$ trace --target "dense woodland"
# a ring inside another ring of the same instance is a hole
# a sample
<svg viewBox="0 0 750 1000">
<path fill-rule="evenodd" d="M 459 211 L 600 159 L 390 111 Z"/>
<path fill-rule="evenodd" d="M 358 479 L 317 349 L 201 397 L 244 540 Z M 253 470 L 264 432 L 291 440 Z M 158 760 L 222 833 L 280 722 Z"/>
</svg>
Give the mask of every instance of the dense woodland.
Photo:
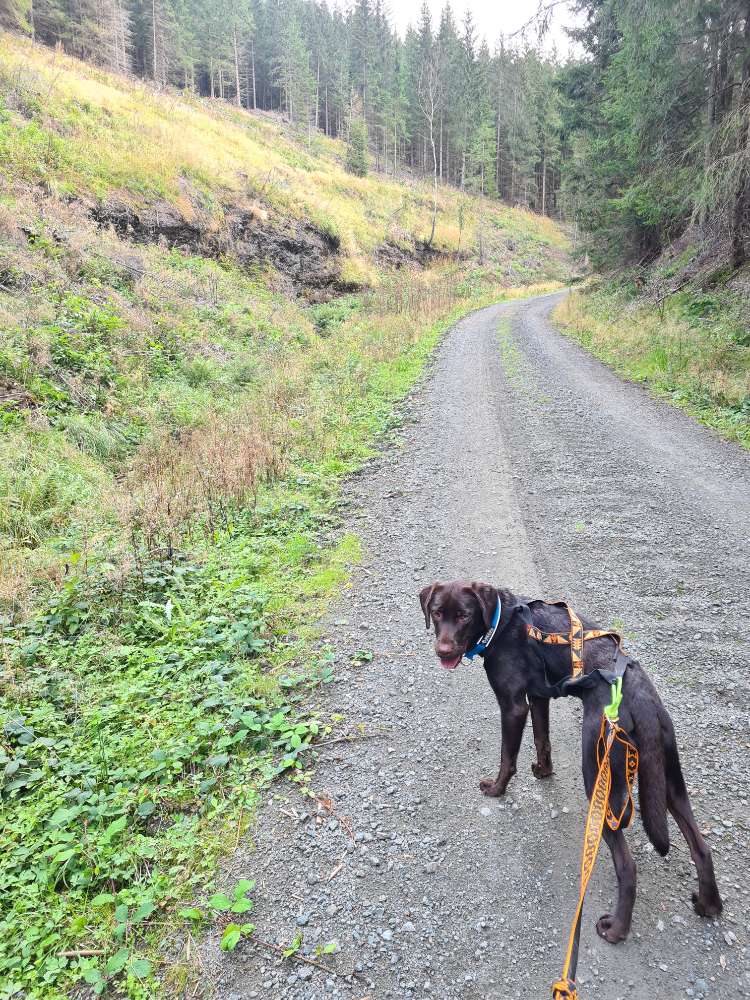
<svg viewBox="0 0 750 1000">
<path fill-rule="evenodd" d="M 747 259 L 750 225 L 750 0 L 571 0 L 580 26 L 570 31 L 578 56 L 565 62 L 544 53 L 538 41 L 557 2 L 545 3 L 527 35 L 497 40 L 492 48 L 478 34 L 470 13 L 459 23 L 447 3 L 437 24 L 424 6 L 418 22 L 401 40 L 390 24 L 383 0 L 354 0 L 344 9 L 313 0 L 0 0 L 0 15 L 4 23 L 97 64 L 256 110 L 278 111 L 310 138 L 316 130 L 366 143 L 372 168 L 391 174 L 411 170 L 468 190 L 578 221 L 594 264 L 604 266 L 649 260 L 693 224 L 730 244 L 735 266 Z M 354 152 L 354 170 L 365 169 L 366 159 Z"/>
<path fill-rule="evenodd" d="M 584 27 L 572 33 L 586 56 L 563 67 L 556 81 L 562 96 L 562 132 L 565 154 L 563 177 L 570 214 L 578 219 L 587 235 L 595 264 L 649 261 L 691 226 L 718 249 L 728 244 L 732 265 L 741 266 L 750 251 L 750 0 L 579 0 L 575 7 L 586 16 Z"/>
</svg>

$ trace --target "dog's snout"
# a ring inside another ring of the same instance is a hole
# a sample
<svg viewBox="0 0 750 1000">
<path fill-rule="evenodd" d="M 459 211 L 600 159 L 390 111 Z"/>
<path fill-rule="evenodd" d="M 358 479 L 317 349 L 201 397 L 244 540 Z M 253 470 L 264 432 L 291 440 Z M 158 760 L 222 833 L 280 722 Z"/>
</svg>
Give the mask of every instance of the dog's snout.
<svg viewBox="0 0 750 1000">
<path fill-rule="evenodd" d="M 444 657 L 448 657 L 456 653 L 456 645 L 453 640 L 445 638 L 440 638 L 435 644 L 435 649 L 438 656 Z"/>
</svg>

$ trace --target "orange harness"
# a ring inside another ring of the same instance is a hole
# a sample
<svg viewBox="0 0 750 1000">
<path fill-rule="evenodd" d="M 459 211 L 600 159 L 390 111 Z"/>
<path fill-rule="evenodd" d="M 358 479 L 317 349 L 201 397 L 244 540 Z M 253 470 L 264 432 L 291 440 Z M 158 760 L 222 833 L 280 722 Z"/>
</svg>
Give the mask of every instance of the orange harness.
<svg viewBox="0 0 750 1000">
<path fill-rule="evenodd" d="M 605 822 L 612 831 L 619 829 L 630 805 L 630 821 L 634 813 L 632 793 L 638 766 L 638 751 L 618 722 L 618 712 L 621 699 L 622 677 L 612 687 L 612 701 L 604 710 L 597 746 L 597 759 L 598 769 L 587 812 L 582 853 L 579 898 L 572 922 L 562 976 L 552 987 L 553 1000 L 578 1000 L 575 978 L 577 963 L 582 913 L 586 890 L 595 865 Z M 543 643 L 571 646 L 572 678 L 583 675 L 583 653 L 585 641 L 606 636 L 614 638 L 623 653 L 621 635 L 611 630 L 585 630 L 579 618 L 566 602 L 545 602 L 565 607 L 569 615 L 571 627 L 569 633 L 544 633 L 533 625 L 526 625 L 528 637 Z M 625 774 L 627 793 L 623 807 L 618 816 L 613 813 L 610 805 L 611 777 L 611 751 L 615 742 L 619 742 L 625 750 Z"/>
<path fill-rule="evenodd" d="M 571 629 L 568 633 L 545 633 L 533 625 L 527 625 L 526 630 L 529 637 L 545 644 L 560 645 L 569 645 L 571 649 L 572 673 L 573 678 L 578 677 L 583 671 L 583 651 L 585 641 L 608 636 L 615 639 L 620 650 L 624 652 L 620 634 L 614 631 L 599 629 L 585 630 L 580 619 L 565 601 L 545 602 L 546 605 L 564 607 L 569 615 Z"/>
</svg>

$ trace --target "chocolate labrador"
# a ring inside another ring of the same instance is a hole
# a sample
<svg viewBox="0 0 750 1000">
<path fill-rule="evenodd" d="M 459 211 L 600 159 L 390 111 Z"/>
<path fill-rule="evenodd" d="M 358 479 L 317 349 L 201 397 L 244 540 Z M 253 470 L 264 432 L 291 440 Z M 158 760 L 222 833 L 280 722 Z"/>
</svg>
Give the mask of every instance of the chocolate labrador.
<svg viewBox="0 0 750 1000">
<path fill-rule="evenodd" d="M 666 810 L 672 814 L 689 847 L 698 875 L 698 892 L 693 894 L 693 907 L 700 916 L 717 916 L 722 910 L 711 853 L 695 822 L 683 776 L 672 721 L 643 667 L 625 653 L 610 633 L 583 643 L 583 684 L 570 684 L 571 648 L 566 645 L 544 645 L 529 636 L 529 626 L 544 634 L 569 632 L 572 623 L 564 606 L 529 600 L 483 582 L 436 582 L 421 590 L 420 599 L 427 629 L 434 624 L 436 653 L 443 668 L 454 671 L 464 656 L 482 656 L 487 677 L 500 706 L 502 726 L 501 762 L 497 777 L 481 780 L 480 789 L 487 796 L 502 796 L 514 774 L 525 725 L 530 711 L 537 758 L 531 769 L 537 778 L 545 778 L 553 772 L 549 731 L 549 699 L 562 694 L 574 694 L 583 700 L 582 765 L 586 794 L 590 798 L 598 767 L 596 751 L 604 705 L 610 700 L 610 685 L 597 681 L 596 673 L 606 675 L 616 657 L 626 657 L 620 664 L 623 677 L 620 724 L 639 751 L 638 781 L 641 818 L 650 841 L 662 856 L 670 849 Z M 604 837 L 611 852 L 618 882 L 618 898 L 614 914 L 604 914 L 597 923 L 598 934 L 611 943 L 625 939 L 630 928 L 636 889 L 636 866 L 622 832 L 630 819 L 624 768 L 624 749 L 616 743 L 612 753 L 612 785 L 609 799 L 616 816 L 625 809 L 624 823 L 615 832 L 604 823 Z M 587 631 L 598 627 L 583 617 L 580 622 Z"/>
</svg>

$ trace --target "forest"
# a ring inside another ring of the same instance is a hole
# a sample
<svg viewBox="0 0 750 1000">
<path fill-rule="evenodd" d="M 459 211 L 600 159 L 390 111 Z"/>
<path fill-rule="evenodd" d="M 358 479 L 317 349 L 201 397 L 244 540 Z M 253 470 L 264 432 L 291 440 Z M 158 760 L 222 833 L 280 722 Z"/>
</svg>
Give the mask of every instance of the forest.
<svg viewBox="0 0 750 1000">
<path fill-rule="evenodd" d="M 567 6 L 579 16 L 569 34 L 577 56 L 563 61 L 540 44 L 557 3 L 543 4 L 523 34 L 491 41 L 480 38 L 470 12 L 459 22 L 448 2 L 435 24 L 425 4 L 418 20 L 402 40 L 392 27 L 383 0 L 357 0 L 343 9 L 313 0 L 1 0 L 0 19 L 7 25 L 100 66 L 260 111 L 280 113 L 303 132 L 318 130 L 332 137 L 364 134 L 373 169 L 394 175 L 407 170 L 432 176 L 434 180 L 576 222 L 595 267 L 647 262 L 694 223 L 730 244 L 734 268 L 747 258 L 750 221 L 750 0 L 575 0 Z"/>
</svg>

